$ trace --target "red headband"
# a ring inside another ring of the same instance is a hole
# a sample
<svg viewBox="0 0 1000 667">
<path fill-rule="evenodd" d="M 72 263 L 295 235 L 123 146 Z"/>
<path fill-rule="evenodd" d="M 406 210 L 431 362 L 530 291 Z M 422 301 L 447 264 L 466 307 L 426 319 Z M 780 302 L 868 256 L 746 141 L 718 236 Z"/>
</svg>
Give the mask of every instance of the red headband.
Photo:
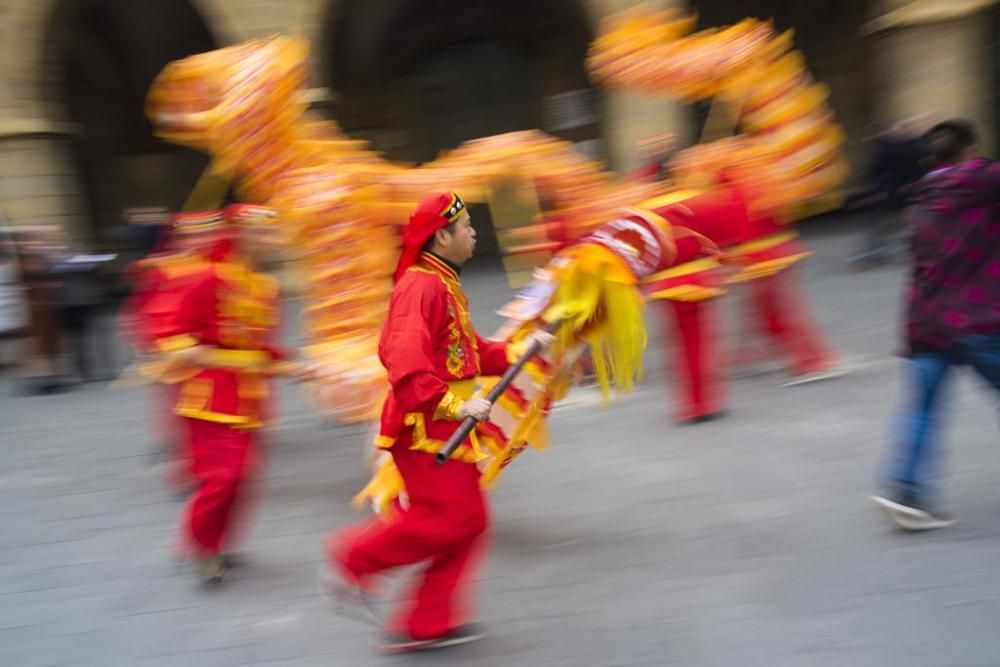
<svg viewBox="0 0 1000 667">
<path fill-rule="evenodd" d="M 455 192 L 428 195 L 423 198 L 411 215 L 402 235 L 402 251 L 394 275 L 394 280 L 398 282 L 407 269 L 415 264 L 424 245 L 432 238 L 436 231 L 443 229 L 458 219 L 466 207 L 464 202 Z"/>
</svg>

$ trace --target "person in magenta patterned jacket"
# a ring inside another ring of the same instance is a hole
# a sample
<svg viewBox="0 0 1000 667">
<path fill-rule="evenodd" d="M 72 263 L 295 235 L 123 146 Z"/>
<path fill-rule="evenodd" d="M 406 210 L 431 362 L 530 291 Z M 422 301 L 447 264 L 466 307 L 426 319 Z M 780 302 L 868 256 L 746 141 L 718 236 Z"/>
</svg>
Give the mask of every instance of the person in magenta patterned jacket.
<svg viewBox="0 0 1000 667">
<path fill-rule="evenodd" d="M 1000 390 L 1000 163 L 979 157 L 974 126 L 960 119 L 937 124 L 925 135 L 936 165 L 916 186 L 910 222 L 912 234 L 912 277 L 908 287 L 905 344 L 907 384 L 897 437 L 891 448 L 885 494 L 874 497 L 897 525 L 913 531 L 950 526 L 955 521 L 934 508 L 933 490 L 942 400 L 952 368 L 969 365 L 995 390 Z"/>
</svg>

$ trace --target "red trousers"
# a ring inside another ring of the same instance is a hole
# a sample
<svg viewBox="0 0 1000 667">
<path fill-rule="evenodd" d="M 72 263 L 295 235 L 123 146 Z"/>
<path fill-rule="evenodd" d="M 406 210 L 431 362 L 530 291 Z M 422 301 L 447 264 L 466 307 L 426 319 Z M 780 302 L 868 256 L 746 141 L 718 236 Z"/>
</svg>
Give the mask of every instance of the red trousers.
<svg viewBox="0 0 1000 667">
<path fill-rule="evenodd" d="M 668 375 L 674 375 L 680 378 L 681 396 L 677 419 L 684 420 L 698 418 L 721 410 L 724 399 L 724 389 L 718 368 L 719 358 L 714 328 L 714 300 L 687 302 L 664 300 L 660 304 L 665 329 L 675 328 L 677 332 L 673 359 L 668 358 Z"/>
<path fill-rule="evenodd" d="M 796 275 L 787 270 L 769 277 L 750 281 L 747 320 L 755 330 L 756 334 L 769 340 L 791 361 L 791 372 L 795 374 L 810 373 L 828 370 L 836 361 L 837 354 L 830 348 L 818 328 L 814 326 L 805 300 L 801 295 Z"/>
<path fill-rule="evenodd" d="M 756 335 L 764 337 L 790 359 L 792 375 L 828 370 L 836 362 L 838 356 L 829 346 L 819 330 L 812 323 L 805 300 L 801 297 L 795 276 L 787 271 L 749 282 L 746 318 L 752 329 L 743 336 L 746 341 Z M 668 374 L 679 373 L 682 395 L 678 419 L 692 419 L 716 412 L 724 408 L 724 383 L 721 370 L 722 363 L 715 332 L 715 305 L 712 300 L 692 302 L 665 301 L 660 301 L 665 330 L 676 326 L 676 352 L 668 361 Z"/>
<path fill-rule="evenodd" d="M 256 430 L 239 430 L 226 425 L 195 419 L 185 419 L 189 428 L 190 437 L 189 444 L 192 461 L 191 468 L 199 486 L 188 503 L 185 514 L 185 531 L 188 543 L 198 555 L 219 554 L 232 540 L 235 515 L 247 501 L 250 474 L 257 464 Z"/>
<path fill-rule="evenodd" d="M 410 437 L 401 437 L 390 451 L 405 483 L 409 505 L 391 523 L 375 519 L 340 533 L 328 541 L 328 556 L 333 567 L 343 575 L 361 586 L 368 586 L 371 575 L 396 567 L 428 562 L 410 600 L 401 607 L 390 627 L 415 639 L 427 639 L 442 636 L 465 622 L 465 610 L 461 608 L 469 577 L 479 560 L 478 556 L 484 546 L 488 515 L 484 495 L 480 489 L 478 469 L 473 465 L 452 460 L 444 465 L 438 465 L 431 454 L 409 450 Z"/>
</svg>

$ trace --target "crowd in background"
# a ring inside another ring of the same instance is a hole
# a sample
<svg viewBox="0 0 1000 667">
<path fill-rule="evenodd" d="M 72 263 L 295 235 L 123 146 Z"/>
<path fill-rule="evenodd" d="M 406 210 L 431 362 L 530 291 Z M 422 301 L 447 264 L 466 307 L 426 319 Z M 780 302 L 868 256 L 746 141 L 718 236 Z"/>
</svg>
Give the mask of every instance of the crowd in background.
<svg viewBox="0 0 1000 667">
<path fill-rule="evenodd" d="M 113 306 L 110 276 L 104 269 L 116 256 L 89 254 L 74 245 L 58 225 L 30 228 L 5 228 L 0 234 L 0 367 L 15 380 L 17 392 L 29 394 L 50 393 L 67 389 L 81 383 L 108 380 L 113 366 L 109 332 L 101 331 L 101 316 Z"/>
</svg>

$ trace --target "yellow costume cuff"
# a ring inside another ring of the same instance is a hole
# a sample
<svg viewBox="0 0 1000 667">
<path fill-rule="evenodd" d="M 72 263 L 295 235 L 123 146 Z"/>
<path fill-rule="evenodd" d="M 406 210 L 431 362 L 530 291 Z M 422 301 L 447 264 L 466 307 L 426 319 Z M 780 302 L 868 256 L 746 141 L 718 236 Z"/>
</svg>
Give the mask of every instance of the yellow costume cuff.
<svg viewBox="0 0 1000 667">
<path fill-rule="evenodd" d="M 448 420 L 459 421 L 459 413 L 464 403 L 464 401 L 448 390 L 436 407 L 433 417 L 434 420 Z"/>
<path fill-rule="evenodd" d="M 158 340 L 157 344 L 159 351 L 164 353 L 168 353 L 190 348 L 195 346 L 199 343 L 194 337 L 188 334 L 182 334 Z"/>
</svg>

